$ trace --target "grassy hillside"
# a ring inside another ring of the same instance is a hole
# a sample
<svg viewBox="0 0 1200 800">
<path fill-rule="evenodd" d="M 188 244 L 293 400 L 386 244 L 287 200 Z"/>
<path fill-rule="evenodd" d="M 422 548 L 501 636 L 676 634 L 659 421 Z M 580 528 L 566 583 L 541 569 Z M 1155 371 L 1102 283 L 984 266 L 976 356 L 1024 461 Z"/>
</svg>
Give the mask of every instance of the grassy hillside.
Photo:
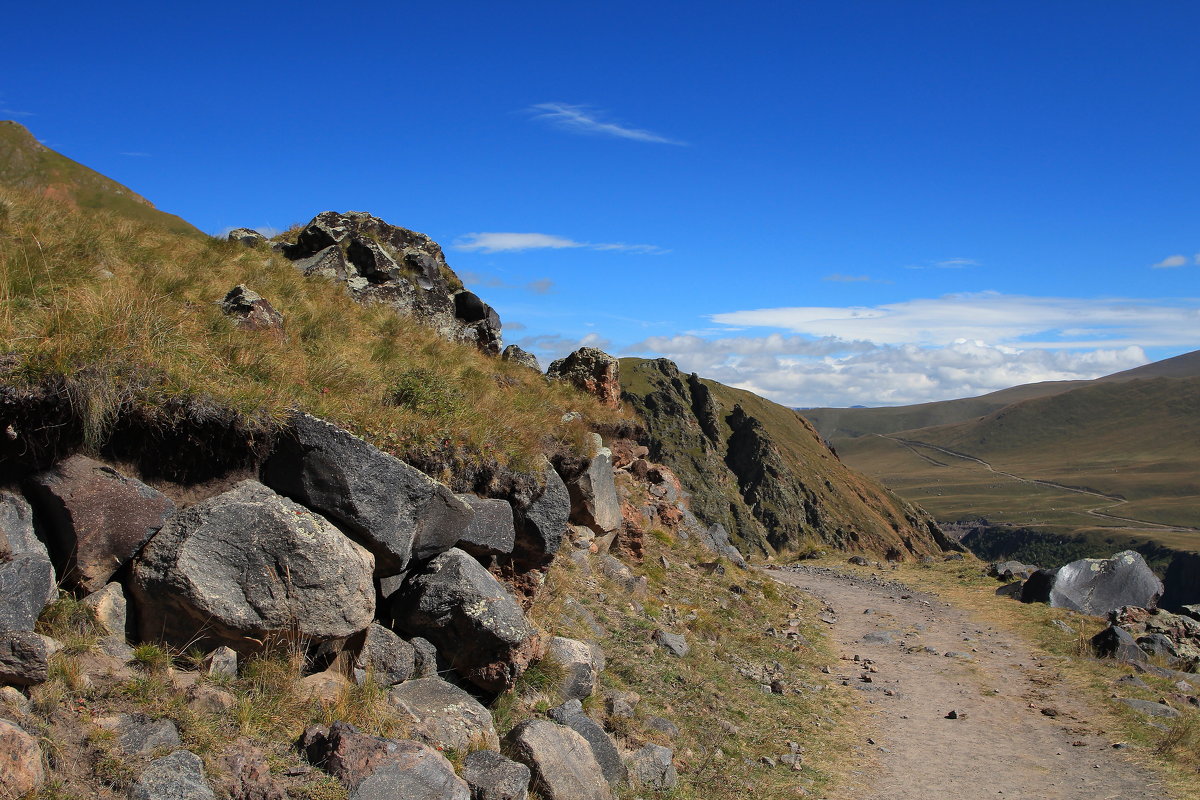
<svg viewBox="0 0 1200 800">
<path fill-rule="evenodd" d="M 143 430 L 175 431 L 185 416 L 198 424 L 226 417 L 245 439 L 270 429 L 297 408 L 340 423 L 394 453 L 428 464 L 430 453 L 460 460 L 528 466 L 542 451 L 583 439 L 583 423 L 563 424 L 563 413 L 578 409 L 591 421 L 614 421 L 618 415 L 562 384 L 551 383 L 532 371 L 451 342 L 383 307 L 355 304 L 340 285 L 303 276 L 292 264 L 272 251 L 178 233 L 109 213 L 73 208 L 65 201 L 29 191 L 0 190 L 0 352 L 4 353 L 0 385 L 18 438 L 0 443 L 25 457 L 50 435 L 78 439 L 62 446 L 101 449 L 124 423 L 135 418 Z M 266 298 L 285 318 L 285 335 L 239 329 L 218 307 L 226 292 L 243 282 Z"/>
<path fill-rule="evenodd" d="M 796 412 L 743 390 L 679 373 L 675 365 L 666 360 L 621 359 L 624 397 L 645 421 L 649 431 L 651 457 L 670 466 L 693 492 L 692 509 L 705 523 L 720 523 L 747 548 L 764 552 L 805 550 L 825 544 L 847 549 L 918 553 L 937 552 L 939 532 L 927 515 L 846 466 L 824 444 L 814 429 Z"/>
<path fill-rule="evenodd" d="M 158 210 L 147 200 L 126 187 L 40 144 L 28 130 L 17 122 L 0 120 L 0 186 L 28 189 L 46 196 L 61 199 L 79 208 L 111 212 L 116 216 L 155 225 L 176 233 L 200 235 L 200 231 L 179 217 Z"/>
</svg>

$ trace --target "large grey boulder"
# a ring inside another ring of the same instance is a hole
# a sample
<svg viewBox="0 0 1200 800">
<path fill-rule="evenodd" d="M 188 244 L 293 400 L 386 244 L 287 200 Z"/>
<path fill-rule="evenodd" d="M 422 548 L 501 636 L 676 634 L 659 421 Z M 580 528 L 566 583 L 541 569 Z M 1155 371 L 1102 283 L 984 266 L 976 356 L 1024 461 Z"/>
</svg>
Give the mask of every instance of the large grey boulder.
<svg viewBox="0 0 1200 800">
<path fill-rule="evenodd" d="M 402 639 L 390 630 L 376 623 L 372 623 L 362 635 L 363 641 L 353 665 L 356 676 L 362 680 L 371 679 L 381 686 L 390 686 L 401 683 L 412 677 L 415 671 L 416 654 L 413 645 Z"/>
<path fill-rule="evenodd" d="M 507 755 L 529 767 L 533 775 L 532 786 L 544 800 L 611 800 L 612 794 L 610 787 L 586 740 L 572 729 L 544 719 L 533 719 L 522 723 L 512 730 L 506 739 Z"/>
<path fill-rule="evenodd" d="M 549 711 L 549 716 L 554 722 L 572 729 L 586 740 L 606 781 L 611 785 L 617 785 L 625 776 L 625 767 L 614 742 L 599 724 L 584 712 L 580 701 L 576 699 L 567 702 Z"/>
<path fill-rule="evenodd" d="M 337 778 L 348 791 L 349 800 L 472 800 L 466 783 L 455 775 L 453 765 L 441 754 L 427 744 L 406 740 L 390 740 L 363 734 L 347 723 L 337 721 L 328 730 L 316 726 L 306 731 L 299 744 L 301 751 L 310 762 Z"/>
<path fill-rule="evenodd" d="M 659 791 L 667 791 L 675 788 L 678 783 L 677 772 L 673 764 L 673 752 L 668 748 L 653 744 L 647 744 L 630 755 L 626 763 L 630 782 L 635 787 Z"/>
<path fill-rule="evenodd" d="M 410 680 L 392 688 L 388 695 L 388 702 L 406 713 L 412 722 L 409 732 L 412 737 L 440 749 L 451 749 L 465 752 L 472 748 L 499 750 L 499 741 L 491 714 L 486 708 L 467 692 L 439 678 L 431 677 Z"/>
<path fill-rule="evenodd" d="M 454 670 L 481 689 L 497 692 L 507 689 L 541 651 L 540 640 L 517 602 L 494 577 L 466 552 L 455 548 L 436 557 L 411 576 L 403 587 L 391 597 L 392 613 L 397 627 L 408 634 L 425 638 L 432 642 Z"/>
<path fill-rule="evenodd" d="M 0 491 L 0 535 L 7 535 L 9 552 L 6 560 L 0 560 L 0 630 L 33 631 L 35 623 L 43 610 L 57 595 L 56 574 L 45 546 L 33 534 L 30 507 L 19 495 Z"/>
<path fill-rule="evenodd" d="M 76 454 L 30 480 L 30 496 L 43 516 L 50 536 L 52 554 L 61 566 L 60 579 L 87 592 L 94 592 L 103 588 L 117 570 L 129 561 L 149 538 L 156 533 L 175 512 L 175 504 L 162 493 L 99 462 Z"/>
<path fill-rule="evenodd" d="M 511 504 L 501 499 L 488 499 L 461 493 L 458 498 L 468 505 L 474 513 L 471 521 L 461 534 L 456 546 L 478 558 L 507 555 L 513 553 L 516 537 L 514 514 Z"/>
<path fill-rule="evenodd" d="M 560 548 L 566 535 L 571 506 L 568 488 L 548 460 L 543 458 L 541 477 L 543 485 L 542 491 L 530 502 L 520 509 L 520 522 L 514 555 L 527 566 L 538 567 L 548 564 Z"/>
<path fill-rule="evenodd" d="M 273 637 L 301 635 L 313 643 L 348 637 L 366 628 L 372 621 L 375 602 L 372 555 L 323 518 L 249 479 L 226 492 L 193 505 L 173 518 L 146 546 L 134 566 L 131 587 L 137 607 L 141 634 L 147 641 L 162 638 L 177 646 L 212 648 L 223 643 L 240 652 L 252 652 Z"/>
<path fill-rule="evenodd" d="M 462 770 L 462 776 L 470 788 L 472 800 L 527 800 L 531 773 L 528 767 L 491 750 L 478 750 L 470 753 L 465 759 Z"/>
<path fill-rule="evenodd" d="M 547 642 L 546 655 L 564 668 L 564 678 L 559 688 L 564 699 L 583 700 L 590 696 L 596 688 L 598 676 L 603 664 L 603 652 L 597 653 L 598 648 L 588 643 L 573 639 L 555 636 Z"/>
<path fill-rule="evenodd" d="M 0 631 L 0 684 L 27 686 L 45 682 L 48 676 L 49 658 L 56 649 L 48 638 L 29 631 Z"/>
<path fill-rule="evenodd" d="M 152 761 L 143 771 L 136 782 L 130 788 L 127 795 L 130 800 L 214 800 L 215 796 L 204 775 L 203 764 L 199 756 L 185 750 L 179 750 L 169 755 Z"/>
<path fill-rule="evenodd" d="M 610 449 L 601 445 L 599 436 L 594 436 L 597 445 L 595 454 L 589 462 L 587 468 L 569 484 L 568 489 L 572 504 L 571 521 L 591 528 L 599 533 L 611 533 L 619 528 L 623 520 L 614 478 L 612 453 Z"/>
<path fill-rule="evenodd" d="M 1133 551 L 1124 551 L 1108 559 L 1084 559 L 1069 563 L 1058 570 L 1050 595 L 1050 605 L 1099 616 L 1124 606 L 1136 606 L 1149 609 L 1154 607 L 1164 591 L 1163 584 L 1148 567 L 1141 555 Z"/>
<path fill-rule="evenodd" d="M 343 430 L 308 414 L 297 415 L 261 469 L 264 484 L 336 521 L 375 555 L 377 577 L 398 574 L 408 568 L 411 560 L 424 561 L 454 546 L 472 519 L 472 510 L 445 486 L 407 464 Z"/>
</svg>

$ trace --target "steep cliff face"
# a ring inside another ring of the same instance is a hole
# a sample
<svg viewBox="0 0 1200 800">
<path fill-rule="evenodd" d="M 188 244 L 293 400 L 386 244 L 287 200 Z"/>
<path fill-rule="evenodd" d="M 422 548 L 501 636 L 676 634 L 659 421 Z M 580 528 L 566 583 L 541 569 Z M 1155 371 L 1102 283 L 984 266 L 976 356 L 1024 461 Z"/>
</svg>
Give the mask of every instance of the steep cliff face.
<svg viewBox="0 0 1200 800">
<path fill-rule="evenodd" d="M 725 525 L 745 551 L 788 552 L 820 541 L 845 550 L 869 550 L 901 556 L 934 553 L 952 546 L 926 512 L 907 503 L 869 479 L 845 467 L 800 414 L 744 391 L 684 374 L 669 360 L 621 359 L 623 399 L 643 417 L 648 428 L 651 459 L 669 465 L 692 493 L 692 510 L 705 523 Z"/>
</svg>

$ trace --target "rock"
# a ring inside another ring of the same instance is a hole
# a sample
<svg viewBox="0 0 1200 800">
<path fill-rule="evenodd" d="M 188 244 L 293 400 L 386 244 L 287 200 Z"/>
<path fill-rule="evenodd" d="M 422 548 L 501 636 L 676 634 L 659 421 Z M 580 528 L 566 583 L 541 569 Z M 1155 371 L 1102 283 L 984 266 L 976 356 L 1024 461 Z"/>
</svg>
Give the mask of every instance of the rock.
<svg viewBox="0 0 1200 800">
<path fill-rule="evenodd" d="M 11 714 L 14 712 L 18 715 L 30 713 L 32 706 L 31 701 L 15 687 L 9 686 L 0 686 L 0 709 Z"/>
<path fill-rule="evenodd" d="M 572 729 L 586 740 L 603 775 L 610 785 L 615 785 L 623 779 L 626 771 L 614 742 L 599 724 L 586 715 L 579 700 L 573 699 L 549 711 L 549 716 L 554 722 Z"/>
<path fill-rule="evenodd" d="M 1026 580 L 1039 569 L 1034 565 L 1026 565 L 1018 561 L 997 562 L 989 565 L 988 575 L 1003 580 Z"/>
<path fill-rule="evenodd" d="M 100 590 L 84 598 L 83 603 L 92 610 L 95 619 L 106 634 L 124 637 L 127 623 L 127 603 L 121 583 L 111 582 Z"/>
<path fill-rule="evenodd" d="M 1102 615 L 1126 605 L 1153 608 L 1164 591 L 1163 585 L 1146 564 L 1142 556 L 1134 551 L 1124 551 L 1108 559 L 1084 559 L 1070 563 L 1059 569 L 1050 594 L 1050 605 L 1094 615 Z"/>
<path fill-rule="evenodd" d="M 1131 698 L 1118 698 L 1118 700 L 1133 709 L 1149 716 L 1163 718 L 1177 718 L 1181 716 L 1181 713 L 1175 709 L 1162 703 Z"/>
<path fill-rule="evenodd" d="M 48 676 L 49 659 L 55 649 L 48 638 L 29 631 L 0 631 L 0 684 L 8 684 L 18 686 L 28 686 L 45 682 Z"/>
<path fill-rule="evenodd" d="M 355 670 L 373 678 L 379 685 L 390 686 L 404 682 L 414 676 L 416 655 L 413 645 L 377 623 L 372 623 L 363 634 L 363 641 L 354 664 Z"/>
<path fill-rule="evenodd" d="M 232 649 L 222 645 L 207 655 L 205 662 L 207 673 L 211 676 L 217 676 L 236 680 L 238 673 L 238 654 Z"/>
<path fill-rule="evenodd" d="M 300 695 L 326 706 L 337 704 L 353 686 L 352 682 L 343 674 L 334 670 L 326 670 L 306 676 L 300 680 L 296 692 Z"/>
<path fill-rule="evenodd" d="M 426 639 L 419 637 L 414 637 L 408 641 L 414 647 L 414 672 L 412 677 L 416 678 L 437 677 L 439 672 L 437 651 L 435 646 Z"/>
<path fill-rule="evenodd" d="M 507 501 L 500 499 L 486 499 L 471 495 L 457 495 L 475 514 L 460 536 L 455 546 L 480 559 L 511 554 L 515 546 L 516 534 L 513 508 Z"/>
<path fill-rule="evenodd" d="M 614 691 L 605 698 L 605 708 L 608 716 L 616 718 L 633 718 L 634 710 L 640 700 L 640 696 L 633 692 L 618 692 Z"/>
<path fill-rule="evenodd" d="M 573 352 L 565 358 L 553 361 L 547 371 L 547 377 L 568 382 L 579 390 L 595 396 L 602 404 L 612 408 L 619 408 L 621 393 L 619 361 L 599 349 L 584 347 Z"/>
<path fill-rule="evenodd" d="M 1168 637 L 1160 633 L 1156 633 L 1136 638 L 1137 645 L 1145 652 L 1152 656 L 1157 656 L 1169 659 L 1176 659 L 1178 655 L 1174 642 Z"/>
<path fill-rule="evenodd" d="M 862 566 L 869 566 L 869 561 L 864 557 L 860 555 L 851 556 L 848 560 L 848 563 L 855 565 Z"/>
<path fill-rule="evenodd" d="M 656 791 L 664 791 L 674 789 L 678 783 L 678 777 L 673 764 L 673 752 L 668 748 L 653 744 L 647 744 L 630 755 L 626 763 L 630 782 L 635 786 Z"/>
<path fill-rule="evenodd" d="M 577 524 L 588 526 L 599 532 L 610 533 L 617 530 L 623 521 L 613 473 L 612 454 L 608 448 L 600 446 L 584 471 L 568 485 L 572 505 L 571 512 L 571 521 Z"/>
<path fill-rule="evenodd" d="M 392 598 L 392 613 L 397 626 L 408 634 L 421 636 L 431 641 L 459 674 L 485 691 L 498 692 L 507 689 L 540 652 L 540 641 L 517 602 L 491 574 L 463 550 L 452 549 L 435 558 L 414 574 Z"/>
<path fill-rule="evenodd" d="M 45 774 L 41 752 L 36 739 L 10 720 L 0 718 L 0 800 L 18 800 L 32 795 L 43 787 L 45 781 Z"/>
<path fill-rule="evenodd" d="M 681 658 L 687 655 L 690 650 L 683 635 L 679 634 L 671 633 L 661 629 L 658 629 L 653 632 L 652 637 L 653 641 L 658 644 L 666 650 L 672 655 Z"/>
<path fill-rule="evenodd" d="M 31 496 L 44 516 L 55 553 L 63 565 L 60 577 L 67 583 L 88 592 L 101 591 L 117 570 L 131 559 L 138 551 L 175 513 L 175 504 L 162 493 L 103 464 L 81 455 L 76 455 L 58 463 L 54 468 L 33 476 L 30 485 Z"/>
<path fill-rule="evenodd" d="M 1151 688 L 1146 682 L 1134 675 L 1130 674 L 1131 675 L 1126 675 L 1116 680 L 1115 683 L 1122 685 L 1126 685 L 1148 690 Z"/>
<path fill-rule="evenodd" d="M 1148 659 L 1133 637 L 1121 627 L 1112 625 L 1094 636 L 1091 641 L 1092 646 L 1098 657 L 1105 658 L 1114 658 L 1122 661 L 1133 662 L 1143 662 Z"/>
<path fill-rule="evenodd" d="M 416 739 L 442 750 L 452 749 L 462 752 L 475 748 L 499 750 L 499 741 L 490 712 L 467 692 L 439 678 L 433 677 L 410 680 L 392 688 L 388 695 L 389 703 L 405 711 L 415 722 L 408 732 Z"/>
<path fill-rule="evenodd" d="M 680 729 L 672 722 L 661 717 L 656 716 L 652 716 L 646 719 L 645 723 L 648 728 L 652 729 L 664 734 L 670 739 L 675 740 L 680 734 Z"/>
<path fill-rule="evenodd" d="M 295 259 L 293 264 L 306 276 L 311 277 L 315 276 L 343 282 L 349 282 L 351 286 L 355 285 L 353 281 L 358 280 L 360 286 L 364 286 L 367 281 L 361 279 L 347 261 L 343 252 L 336 246 L 330 246 L 303 258 Z"/>
<path fill-rule="evenodd" d="M 947 554 L 943 557 L 943 561 L 947 562 L 956 561 L 963 561 L 965 557 L 962 552 L 952 552 Z"/>
<path fill-rule="evenodd" d="M 221 757 L 227 776 L 226 787 L 231 800 L 288 800 L 289 795 L 279 779 L 272 774 L 267 754 L 245 740 L 240 740 Z"/>
<path fill-rule="evenodd" d="M 201 759 L 190 751 L 180 750 L 151 762 L 128 792 L 129 800 L 214 800 L 215 796 L 205 777 Z"/>
<path fill-rule="evenodd" d="M 737 566 L 744 569 L 749 568 L 748 564 L 740 552 L 730 541 L 728 532 L 719 522 L 706 527 L 700 525 L 698 532 L 701 543 L 709 549 L 718 554 L 727 558 Z M 694 518 L 689 510 L 685 516 Z"/>
<path fill-rule="evenodd" d="M 543 489 L 533 500 L 519 509 L 518 532 L 514 553 L 520 561 L 530 567 L 539 567 L 548 564 L 561 546 L 566 533 L 571 504 L 567 487 L 548 460 L 543 459 L 541 474 Z"/>
<path fill-rule="evenodd" d="M 422 743 L 405 740 L 390 740 L 363 734 L 347 723 L 335 722 L 328 731 L 318 727 L 307 730 L 300 742 L 300 748 L 309 761 L 337 778 L 347 789 L 351 800 L 472 800 L 466 783 L 455 775 L 453 766 L 436 750 Z"/>
<path fill-rule="evenodd" d="M 23 496 L 11 491 L 0 489 L 0 542 L 3 546 L 0 561 L 0 630 L 31 631 L 43 609 L 57 597 L 57 579 L 47 548 L 35 534 L 33 526 L 33 510 Z"/>
<path fill-rule="evenodd" d="M 152 641 L 160 637 L 177 646 L 212 646 L 224 644 L 241 653 L 257 651 L 267 638 L 300 635 L 315 643 L 350 636 L 366 628 L 372 620 L 375 601 L 372 556 L 323 518 L 249 479 L 222 494 L 200 501 L 177 515 L 147 544 L 134 566 L 132 586 L 142 637 Z"/>
<path fill-rule="evenodd" d="M 559 690 L 565 699 L 575 699 L 582 700 L 590 696 L 595 689 L 600 669 L 593 646 L 587 643 L 572 639 L 557 636 L 551 638 L 547 644 L 546 656 L 551 658 L 564 668 L 566 673 Z"/>
<path fill-rule="evenodd" d="M 97 718 L 93 722 L 99 727 L 116 735 L 116 742 L 121 751 L 128 755 L 147 755 L 160 748 L 177 748 L 182 744 L 177 726 L 169 719 L 150 719 L 146 714 L 121 714 Z"/>
<path fill-rule="evenodd" d="M 267 237 L 255 230 L 243 227 L 231 230 L 227 235 L 227 240 L 231 242 L 237 242 L 248 247 L 253 247 L 267 243 Z"/>
<path fill-rule="evenodd" d="M 462 776 L 470 788 L 472 800 L 527 800 L 531 773 L 528 767 L 505 757 L 496 752 L 487 750 L 480 750 L 469 753 L 465 760 L 462 769 Z"/>
<path fill-rule="evenodd" d="M 206 683 L 200 683 L 190 688 L 186 694 L 188 708 L 196 712 L 221 715 L 234 709 L 237 704 L 237 698 L 231 693 Z"/>
<path fill-rule="evenodd" d="M 504 361 L 511 361 L 520 364 L 540 373 L 541 369 L 537 357 L 514 344 L 504 348 L 501 357 Z"/>
<path fill-rule="evenodd" d="M 281 437 L 262 468 L 264 484 L 339 523 L 376 557 L 376 575 L 381 577 L 405 571 L 412 560 L 424 561 L 454 546 L 472 519 L 471 509 L 444 486 L 418 470 L 349 433 L 310 415 L 298 414 L 291 421 L 288 433 Z"/>
<path fill-rule="evenodd" d="M 222 312 L 234 319 L 235 325 L 245 330 L 274 331 L 282 334 L 284 327 L 284 318 L 266 299 L 243 284 L 239 284 L 228 292 L 221 303 Z"/>
<path fill-rule="evenodd" d="M 1023 603 L 1031 603 L 1038 602 L 1049 603 L 1054 584 L 1058 573 L 1058 569 L 1041 569 L 1034 572 L 1022 583 L 1019 598 Z"/>
<path fill-rule="evenodd" d="M 532 719 L 522 723 L 512 730 L 506 739 L 509 756 L 529 767 L 533 776 L 533 783 L 543 800 L 612 800 L 611 790 L 586 740 L 573 730 L 543 719 Z"/>
</svg>

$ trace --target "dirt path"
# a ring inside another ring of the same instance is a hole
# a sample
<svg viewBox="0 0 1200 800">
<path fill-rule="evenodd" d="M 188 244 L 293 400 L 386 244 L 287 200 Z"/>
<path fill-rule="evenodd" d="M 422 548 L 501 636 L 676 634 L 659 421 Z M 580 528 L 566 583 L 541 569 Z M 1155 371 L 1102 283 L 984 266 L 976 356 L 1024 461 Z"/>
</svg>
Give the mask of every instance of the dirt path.
<svg viewBox="0 0 1200 800">
<path fill-rule="evenodd" d="M 926 448 L 959 459 L 976 463 L 996 475 L 1020 482 L 1104 499 L 1107 503 L 1084 510 L 1086 514 L 1100 518 L 1122 522 L 1135 523 L 1137 527 L 1113 526 L 1111 530 L 1159 530 L 1169 532 L 1198 532 L 1200 528 L 1163 524 L 1107 513 L 1108 509 L 1116 508 L 1129 502 L 1125 498 L 1115 495 L 1110 495 L 1094 490 L 1079 488 L 1051 481 L 1027 478 L 995 468 L 992 464 L 980 458 L 921 441 L 902 439 L 897 436 L 874 434 L 879 437 L 889 439 L 902 445 L 918 457 L 937 466 L 950 466 L 920 452 L 917 448 Z"/>
<path fill-rule="evenodd" d="M 861 787 L 848 794 L 846 800 L 974 800 L 978 798 L 1093 800 L 1165 800 L 1166 796 L 1149 775 L 1122 757 L 1111 738 L 1090 721 L 1089 708 L 1059 685 L 1052 661 L 1039 661 L 1026 646 L 1009 635 L 976 622 L 966 613 L 859 568 L 861 575 L 849 575 L 822 568 L 800 566 L 767 573 L 780 582 L 806 590 L 827 604 L 824 617 L 843 659 L 830 667 L 837 681 L 861 689 L 863 702 L 874 713 L 872 737 L 864 743 Z"/>
</svg>

